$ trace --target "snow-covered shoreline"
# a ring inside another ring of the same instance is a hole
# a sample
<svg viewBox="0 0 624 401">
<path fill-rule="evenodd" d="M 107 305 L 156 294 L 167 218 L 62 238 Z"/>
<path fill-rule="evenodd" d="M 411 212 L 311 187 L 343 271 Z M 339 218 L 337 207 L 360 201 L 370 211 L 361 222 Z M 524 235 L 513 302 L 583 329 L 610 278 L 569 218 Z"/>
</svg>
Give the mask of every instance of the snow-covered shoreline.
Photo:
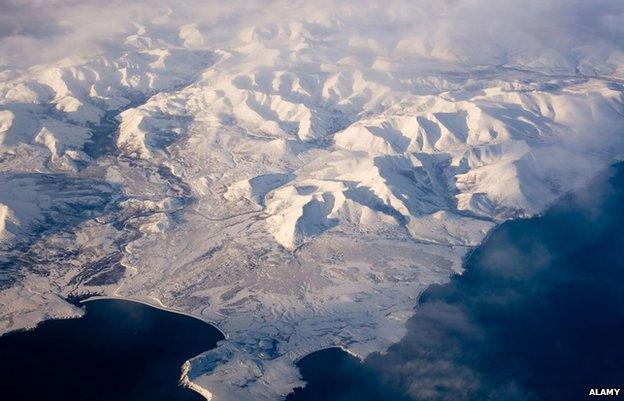
<svg viewBox="0 0 624 401">
<path fill-rule="evenodd" d="M 64 18 L 64 30 L 56 33 L 77 46 L 68 58 L 46 38 L 0 38 L 0 93 L 0 332 L 33 325 L 42 320 L 79 313 L 65 299 L 87 295 L 135 300 L 204 320 L 223 332 L 227 339 L 185 364 L 183 381 L 191 387 L 208 389 L 216 401 L 279 400 L 302 382 L 294 363 L 307 353 L 337 346 L 361 358 L 399 341 L 421 293 L 431 285 L 443 283 L 462 271 L 462 261 L 501 221 L 538 215 L 557 199 L 585 183 L 624 154 L 624 59 L 621 5 L 608 1 L 596 8 L 590 34 L 576 30 L 588 13 L 586 4 L 562 2 L 499 5 L 485 1 L 379 3 L 365 8 L 348 2 L 336 8 L 332 2 L 208 5 L 188 1 L 187 7 L 134 3 L 132 19 L 120 5 L 110 10 L 111 22 L 101 28 L 97 4 L 74 8 L 47 9 L 52 26 Z M 51 54 L 32 54 L 34 62 L 20 66 L 6 50 L 21 40 L 48 44 Z M 83 18 L 91 20 L 102 37 L 96 49 L 84 45 Z"/>
</svg>

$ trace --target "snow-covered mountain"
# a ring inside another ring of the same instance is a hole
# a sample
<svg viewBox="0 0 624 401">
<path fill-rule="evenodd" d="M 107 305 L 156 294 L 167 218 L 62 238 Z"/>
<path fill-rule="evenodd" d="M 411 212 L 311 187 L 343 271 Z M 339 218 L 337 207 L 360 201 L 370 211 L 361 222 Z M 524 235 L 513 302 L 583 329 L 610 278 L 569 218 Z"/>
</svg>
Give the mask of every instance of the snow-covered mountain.
<svg viewBox="0 0 624 401">
<path fill-rule="evenodd" d="M 97 50 L 76 45 L 75 54 L 56 61 L 29 54 L 39 64 L 19 65 L 6 50 L 21 40 L 37 44 L 35 36 L 20 32 L 0 37 L 0 146 L 0 333 L 33 326 L 42 320 L 81 315 L 67 298 L 88 295 L 118 296 L 186 312 L 217 325 L 227 336 L 217 347 L 188 361 L 183 370 L 187 385 L 216 400 L 278 400 L 302 382 L 293 362 L 310 352 L 337 345 L 362 358 L 400 340 L 419 294 L 431 284 L 444 282 L 462 270 L 461 260 L 500 221 L 539 214 L 557 198 L 585 183 L 624 153 L 624 53 L 622 48 L 624 8 L 607 0 L 588 12 L 582 3 L 564 2 L 496 5 L 487 1 L 430 2 L 367 6 L 323 2 L 220 6 L 189 3 L 191 11 L 151 4 L 147 13 L 134 2 L 127 6 L 138 13 L 132 20 L 111 21 L 110 34 Z M 76 5 L 64 27 L 78 35 L 77 14 L 99 21 L 97 1 L 91 9 Z M 576 25 L 584 9 L 595 24 L 584 30 Z"/>
</svg>

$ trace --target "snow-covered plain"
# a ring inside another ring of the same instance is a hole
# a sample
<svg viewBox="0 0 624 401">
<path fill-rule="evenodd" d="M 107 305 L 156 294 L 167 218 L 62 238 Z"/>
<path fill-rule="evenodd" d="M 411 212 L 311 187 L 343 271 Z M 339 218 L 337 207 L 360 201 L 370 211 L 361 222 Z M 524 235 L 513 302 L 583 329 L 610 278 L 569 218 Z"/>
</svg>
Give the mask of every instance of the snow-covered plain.
<svg viewBox="0 0 624 401">
<path fill-rule="evenodd" d="M 79 316 L 82 311 L 66 301 L 71 297 L 93 295 L 125 297 L 177 310 L 216 324 L 227 335 L 217 348 L 192 358 L 184 367 L 184 383 L 214 400 L 279 400 L 302 383 L 294 361 L 313 351 L 337 345 L 362 358 L 400 340 L 421 291 L 462 271 L 461 260 L 500 221 L 539 214 L 558 197 L 585 183 L 624 153 L 624 41 L 624 8 L 616 2 L 597 2 L 589 8 L 581 2 L 507 2 L 501 6 L 489 1 L 407 2 L 362 6 L 356 3 L 304 2 L 219 5 L 189 2 L 176 9 L 158 2 L 117 4 L 100 16 L 100 2 L 39 10 L 62 29 L 37 36 L 24 28 L 0 37 L 0 262 L 0 333 L 30 327 L 45 319 Z M 84 46 L 84 23 L 104 37 L 85 36 L 99 47 Z M 55 43 L 54 38 L 75 45 L 74 53 Z M 39 53 L 28 49 L 38 43 L 53 50 Z"/>
</svg>

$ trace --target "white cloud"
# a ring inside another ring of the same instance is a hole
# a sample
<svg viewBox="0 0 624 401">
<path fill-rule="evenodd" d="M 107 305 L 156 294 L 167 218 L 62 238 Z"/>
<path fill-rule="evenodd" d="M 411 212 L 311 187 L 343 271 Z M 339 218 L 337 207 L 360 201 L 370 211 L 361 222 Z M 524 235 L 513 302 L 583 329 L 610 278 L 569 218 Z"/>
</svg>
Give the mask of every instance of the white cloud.
<svg viewBox="0 0 624 401">
<path fill-rule="evenodd" d="M 314 1 L 310 2 L 254 1 L 220 3 L 189 0 L 173 3 L 160 0 L 132 1 L 106 1 L 98 0 L 76 1 L 2 0 L 0 22 L 0 63 L 6 67 L 25 67 L 70 56 L 122 50 L 123 37 L 136 31 L 137 24 L 148 27 L 164 41 L 180 40 L 177 34 L 182 26 L 195 26 L 205 39 L 188 41 L 187 44 L 217 47 L 236 40 L 248 27 L 289 23 L 303 23 L 308 30 L 325 31 L 324 36 L 335 51 L 354 51 L 357 40 L 367 44 L 367 50 L 386 55 L 396 60 L 412 58 L 460 63 L 466 65 L 505 65 L 570 72 L 579 67 L 587 74 L 623 74 L 618 69 L 624 58 L 620 44 L 624 39 L 624 5 L 618 0 L 584 1 L 512 1 L 500 2 L 487 0 L 407 1 L 375 2 L 364 8 L 359 1 Z"/>
</svg>

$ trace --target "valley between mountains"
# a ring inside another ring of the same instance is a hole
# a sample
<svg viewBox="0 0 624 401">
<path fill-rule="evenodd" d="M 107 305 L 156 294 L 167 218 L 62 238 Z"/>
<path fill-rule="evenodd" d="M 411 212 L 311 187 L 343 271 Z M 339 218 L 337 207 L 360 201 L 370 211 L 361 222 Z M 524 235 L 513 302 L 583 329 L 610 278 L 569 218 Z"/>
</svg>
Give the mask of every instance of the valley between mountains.
<svg viewBox="0 0 624 401">
<path fill-rule="evenodd" d="M 391 10 L 378 16 L 352 9 L 341 15 L 325 8 L 279 4 L 257 18 L 234 18 L 221 24 L 183 23 L 171 16 L 159 16 L 126 26 L 105 51 L 0 71 L 0 333 L 29 328 L 44 320 L 81 316 L 82 310 L 68 300 L 99 295 L 133 299 L 187 313 L 216 325 L 227 336 L 216 348 L 194 357 L 183 367 L 187 385 L 213 400 L 280 400 L 302 382 L 294 362 L 313 351 L 338 346 L 361 358 L 399 341 L 422 291 L 462 272 L 462 260 L 499 222 L 540 214 L 559 197 L 583 185 L 624 154 L 624 56 L 620 47 L 588 47 L 581 36 L 573 52 L 541 44 L 524 48 L 517 54 L 480 46 L 431 41 L 422 32 L 386 29 L 402 22 Z"/>
</svg>

